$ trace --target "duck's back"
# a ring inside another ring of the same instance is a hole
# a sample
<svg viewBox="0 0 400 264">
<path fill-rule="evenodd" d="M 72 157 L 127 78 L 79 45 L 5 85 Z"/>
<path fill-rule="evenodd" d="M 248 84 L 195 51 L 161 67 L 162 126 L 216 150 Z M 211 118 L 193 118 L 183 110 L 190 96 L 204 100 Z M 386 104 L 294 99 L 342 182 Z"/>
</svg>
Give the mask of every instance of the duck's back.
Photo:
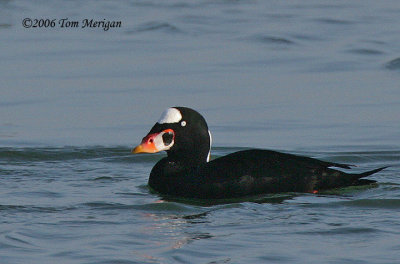
<svg viewBox="0 0 400 264">
<path fill-rule="evenodd" d="M 326 162 L 311 158 L 267 150 L 258 150 L 254 149 L 236 152 L 213 160 L 196 168 L 188 168 L 178 162 L 172 162 L 165 159 L 157 164 L 150 175 L 149 186 L 162 193 L 180 196 L 202 198 L 228 198 L 265 193 L 292 192 L 314 192 L 320 190 L 353 185 L 357 185 L 358 178 L 363 177 L 357 174 L 349 174 L 328 168 L 332 166 L 344 168 L 349 168 L 350 165 Z"/>
</svg>

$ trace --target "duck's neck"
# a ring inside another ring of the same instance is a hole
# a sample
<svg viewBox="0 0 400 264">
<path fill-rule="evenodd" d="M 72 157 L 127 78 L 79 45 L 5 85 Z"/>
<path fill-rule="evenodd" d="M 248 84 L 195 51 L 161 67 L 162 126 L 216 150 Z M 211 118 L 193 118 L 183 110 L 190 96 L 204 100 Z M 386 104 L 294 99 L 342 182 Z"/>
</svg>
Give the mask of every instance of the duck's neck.
<svg viewBox="0 0 400 264">
<path fill-rule="evenodd" d="M 200 140 L 195 143 L 185 147 L 167 151 L 168 156 L 168 160 L 181 163 L 189 167 L 197 167 L 205 163 L 209 162 L 210 158 L 211 148 L 211 143 L 212 141 L 211 134 L 208 130 L 209 137 L 204 137 Z"/>
<path fill-rule="evenodd" d="M 169 152 L 168 155 L 168 160 L 179 163 L 183 164 L 184 166 L 191 167 L 197 167 L 203 164 L 208 162 L 209 158 L 208 160 L 209 151 L 202 150 L 196 149 L 194 149 L 190 151 L 180 152 Z"/>
</svg>

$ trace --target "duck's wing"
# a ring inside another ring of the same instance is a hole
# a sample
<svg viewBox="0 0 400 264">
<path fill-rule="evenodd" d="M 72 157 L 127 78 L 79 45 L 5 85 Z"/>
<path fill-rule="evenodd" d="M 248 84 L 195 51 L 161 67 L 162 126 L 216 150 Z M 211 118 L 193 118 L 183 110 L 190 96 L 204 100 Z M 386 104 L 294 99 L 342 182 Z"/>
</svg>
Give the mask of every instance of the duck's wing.
<svg viewBox="0 0 400 264">
<path fill-rule="evenodd" d="M 209 162 L 200 169 L 199 176 L 206 183 L 214 184 L 215 190 L 224 188 L 240 195 L 247 193 L 278 192 L 310 192 L 353 185 L 360 185 L 359 179 L 380 171 L 384 168 L 374 170 L 359 174 L 351 174 L 330 168 L 335 167 L 350 169 L 350 165 L 323 161 L 317 159 L 284 153 L 268 150 L 264 150 L 252 149 L 233 153 L 223 157 L 218 158 Z"/>
<path fill-rule="evenodd" d="M 290 173 L 294 174 L 312 172 L 327 169 L 330 167 L 335 167 L 349 169 L 354 165 L 323 161 L 308 157 L 268 150 L 253 149 L 236 152 L 213 160 L 206 164 L 205 168 L 212 177 L 217 175 L 222 178 L 227 178 L 236 176 L 245 175 L 252 173 L 256 176 L 277 175 L 280 173 Z"/>
</svg>

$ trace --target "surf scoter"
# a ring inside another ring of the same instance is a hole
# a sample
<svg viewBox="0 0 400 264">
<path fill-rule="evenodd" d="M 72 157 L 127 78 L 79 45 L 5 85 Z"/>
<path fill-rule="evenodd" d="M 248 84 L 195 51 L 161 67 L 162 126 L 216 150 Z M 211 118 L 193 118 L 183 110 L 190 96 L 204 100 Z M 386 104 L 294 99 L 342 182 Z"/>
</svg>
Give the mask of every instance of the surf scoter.
<svg viewBox="0 0 400 264">
<path fill-rule="evenodd" d="M 185 107 L 173 107 L 165 110 L 158 121 L 138 146 L 133 149 L 131 153 L 154 153 L 166 150 L 167 156 L 159 161 L 152 169 L 149 179 L 149 187 L 162 194 L 184 197 L 197 198 L 231 198 L 266 193 L 293 192 L 302 192 L 315 193 L 324 190 L 348 186 L 368 184 L 375 181 L 362 179 L 385 168 L 380 168 L 358 174 L 347 173 L 330 168 L 334 167 L 350 169 L 350 165 L 323 161 L 307 157 L 277 152 L 270 150 L 253 149 L 240 151 L 210 161 L 210 154 L 212 138 L 206 122 L 202 115 L 192 109 Z"/>
</svg>

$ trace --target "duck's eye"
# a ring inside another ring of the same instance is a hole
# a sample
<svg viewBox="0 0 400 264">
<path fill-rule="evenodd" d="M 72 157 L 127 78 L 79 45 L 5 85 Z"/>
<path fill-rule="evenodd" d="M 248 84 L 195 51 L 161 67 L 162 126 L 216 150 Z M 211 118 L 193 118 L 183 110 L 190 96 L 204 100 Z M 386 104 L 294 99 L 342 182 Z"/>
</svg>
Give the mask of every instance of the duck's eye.
<svg viewBox="0 0 400 264">
<path fill-rule="evenodd" d="M 163 141 L 165 146 L 167 146 L 171 144 L 173 140 L 173 133 L 171 132 L 167 132 L 162 135 Z"/>
<path fill-rule="evenodd" d="M 181 121 L 181 123 L 180 123 L 182 127 L 186 126 L 186 121 Z"/>
<path fill-rule="evenodd" d="M 150 140 L 149 138 L 149 143 L 153 143 L 154 140 L 151 138 Z"/>
</svg>

